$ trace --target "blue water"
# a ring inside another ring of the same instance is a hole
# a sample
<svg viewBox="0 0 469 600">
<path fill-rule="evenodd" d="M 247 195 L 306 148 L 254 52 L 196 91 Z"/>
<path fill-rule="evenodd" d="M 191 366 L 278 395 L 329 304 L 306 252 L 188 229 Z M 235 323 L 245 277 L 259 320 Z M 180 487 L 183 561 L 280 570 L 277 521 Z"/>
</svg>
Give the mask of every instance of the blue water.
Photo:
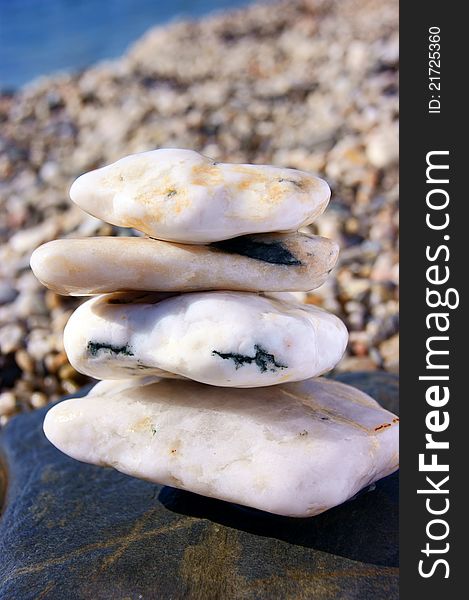
<svg viewBox="0 0 469 600">
<path fill-rule="evenodd" d="M 36 77 L 58 71 L 82 68 L 102 59 L 113 58 L 122 54 L 128 46 L 152 26 L 170 21 L 178 17 L 199 17 L 212 11 L 242 6 L 248 4 L 250 0 L 0 0 L 0 88 L 16 88 Z"/>
</svg>

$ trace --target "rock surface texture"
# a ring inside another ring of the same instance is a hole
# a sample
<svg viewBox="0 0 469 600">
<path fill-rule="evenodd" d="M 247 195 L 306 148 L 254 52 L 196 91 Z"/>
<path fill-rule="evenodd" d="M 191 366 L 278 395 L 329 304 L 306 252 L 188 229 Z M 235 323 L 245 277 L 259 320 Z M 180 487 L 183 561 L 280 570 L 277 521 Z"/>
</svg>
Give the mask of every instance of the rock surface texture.
<svg viewBox="0 0 469 600">
<path fill-rule="evenodd" d="M 300 520 L 261 512 L 126 476 L 113 469 L 105 469 L 73 460 L 56 450 L 42 434 L 42 424 L 46 409 L 15 417 L 0 433 L 0 481 L 7 483 L 1 491 L 0 542 L 0 597 L 10 600 L 110 600 L 178 598 L 219 599 L 311 598 L 317 600 L 383 598 L 398 599 L 398 478 L 395 474 L 377 482 L 375 487 L 348 502 L 315 517 Z M 387 409 L 397 411 L 397 377 L 390 374 L 360 373 L 342 375 L 341 379 L 371 393 Z"/>
</svg>

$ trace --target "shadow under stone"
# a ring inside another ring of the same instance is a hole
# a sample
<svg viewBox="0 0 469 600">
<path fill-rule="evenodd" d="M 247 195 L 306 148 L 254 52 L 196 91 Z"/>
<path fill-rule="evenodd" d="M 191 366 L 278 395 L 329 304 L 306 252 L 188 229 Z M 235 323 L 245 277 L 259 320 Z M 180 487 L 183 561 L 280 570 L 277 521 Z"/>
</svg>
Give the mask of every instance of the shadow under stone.
<svg viewBox="0 0 469 600">
<path fill-rule="evenodd" d="M 258 536 L 274 538 L 294 545 L 306 547 L 354 560 L 387 567 L 397 567 L 399 563 L 398 546 L 398 473 L 394 473 L 370 488 L 361 492 L 353 499 L 322 514 L 306 519 L 280 516 L 206 497 L 189 492 L 169 487 L 163 487 L 157 498 L 167 509 L 176 513 L 188 516 L 207 519 L 213 522 Z"/>
</svg>

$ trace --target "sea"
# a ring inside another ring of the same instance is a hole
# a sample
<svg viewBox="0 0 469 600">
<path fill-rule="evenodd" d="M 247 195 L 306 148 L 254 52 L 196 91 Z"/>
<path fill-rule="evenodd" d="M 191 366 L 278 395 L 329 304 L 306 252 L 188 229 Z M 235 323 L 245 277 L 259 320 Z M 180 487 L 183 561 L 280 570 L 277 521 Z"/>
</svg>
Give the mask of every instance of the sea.
<svg viewBox="0 0 469 600">
<path fill-rule="evenodd" d="M 82 69 L 98 61 L 118 57 L 147 30 L 153 26 L 170 22 L 179 18 L 199 18 L 209 13 L 248 5 L 251 0 L 0 0 L 0 89 L 12 91 L 40 76 L 66 71 Z"/>
</svg>

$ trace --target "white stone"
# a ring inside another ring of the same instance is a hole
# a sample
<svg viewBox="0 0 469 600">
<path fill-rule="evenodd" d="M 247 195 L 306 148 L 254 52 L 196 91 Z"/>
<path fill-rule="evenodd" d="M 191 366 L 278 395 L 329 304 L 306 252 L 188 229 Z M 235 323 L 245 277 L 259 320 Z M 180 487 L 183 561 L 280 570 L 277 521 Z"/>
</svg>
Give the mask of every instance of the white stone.
<svg viewBox="0 0 469 600">
<path fill-rule="evenodd" d="M 367 158 L 373 166 L 380 169 L 389 168 L 392 164 L 397 163 L 399 156 L 399 139 L 398 124 L 388 123 L 379 128 L 372 131 L 368 138 L 366 148 Z"/>
<path fill-rule="evenodd" d="M 246 390 L 213 387 L 186 381 L 164 380 L 148 386 L 133 386 L 127 382 L 116 383 L 114 392 L 109 382 L 99 384 L 87 397 L 63 401 L 48 411 L 44 424 L 45 434 L 56 447 L 73 458 L 98 465 L 109 466 L 132 476 L 282 515 L 306 517 L 318 514 L 349 499 L 363 488 L 396 470 L 398 466 L 398 419 L 362 392 L 341 383 L 320 379 L 293 384 Z"/>
<path fill-rule="evenodd" d="M 223 386 L 249 387 L 264 386 L 309 378 L 330 370 L 341 358 L 347 343 L 347 331 L 340 319 L 316 307 L 284 302 L 248 292 L 216 292 L 190 293 L 169 297 L 141 293 L 105 295 L 88 300 L 73 313 L 64 331 L 64 346 L 71 363 L 78 371 L 99 379 L 120 379 L 138 376 L 159 376 L 166 371 L 208 384 Z"/>
<path fill-rule="evenodd" d="M 0 393 L 0 416 L 8 415 L 12 414 L 15 410 L 16 406 L 16 400 L 15 396 L 12 392 L 7 390 Z"/>
<path fill-rule="evenodd" d="M 83 175 L 76 180 L 70 189 L 70 196 L 82 209 L 99 218 L 119 226 L 134 228 L 159 239 L 187 243 L 208 243 L 251 233 L 292 231 L 310 223 L 323 212 L 329 202 L 330 190 L 326 182 L 306 172 L 263 165 L 246 165 L 218 163 L 192 150 L 160 149 L 126 157 L 110 165 Z"/>
<path fill-rule="evenodd" d="M 31 257 L 31 266 L 37 278 L 46 286 L 61 294 L 78 295 L 90 295 L 116 291 L 137 290 L 160 291 L 193 291 L 214 289 L 248 291 L 310 290 L 320 286 L 337 261 L 338 245 L 325 238 L 294 233 L 290 234 L 266 234 L 232 239 L 213 246 L 185 245 L 145 238 L 103 237 L 84 239 L 65 239 L 52 241 L 38 248 Z"/>
</svg>

